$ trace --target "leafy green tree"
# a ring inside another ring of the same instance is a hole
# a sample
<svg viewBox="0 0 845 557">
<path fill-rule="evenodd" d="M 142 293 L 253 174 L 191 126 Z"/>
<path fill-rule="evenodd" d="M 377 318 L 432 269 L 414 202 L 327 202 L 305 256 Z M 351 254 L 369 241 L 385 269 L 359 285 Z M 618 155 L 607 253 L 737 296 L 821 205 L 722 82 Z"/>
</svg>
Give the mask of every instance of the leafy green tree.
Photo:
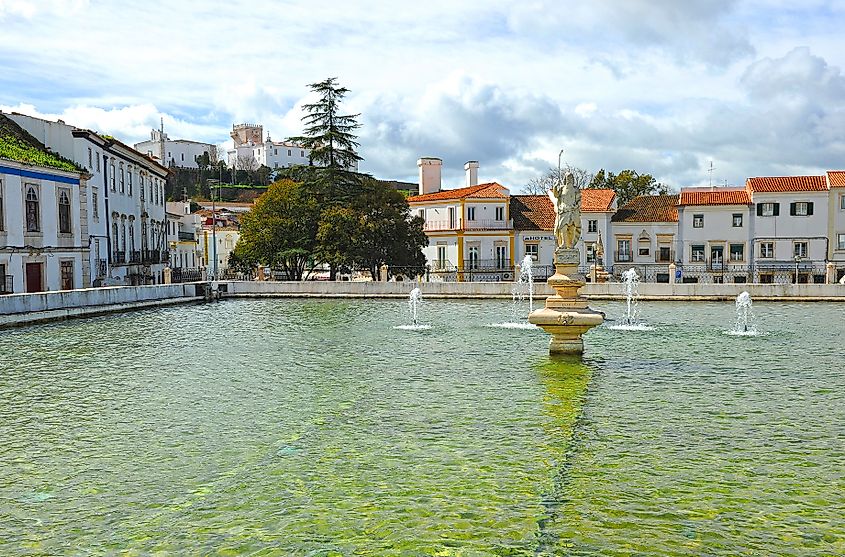
<svg viewBox="0 0 845 557">
<path fill-rule="evenodd" d="M 241 228 L 241 237 L 234 251 L 238 260 L 250 265 L 265 264 L 275 268 L 280 268 L 290 280 L 302 280 L 305 273 L 310 268 L 317 245 L 317 234 L 320 217 L 320 205 L 304 184 L 283 180 L 271 185 L 266 193 L 257 200 L 253 209 L 242 217 Z"/>
<path fill-rule="evenodd" d="M 646 195 L 669 194 L 669 187 L 659 182 L 650 174 L 641 174 L 633 170 L 627 169 L 615 174 L 601 169 L 593 178 L 588 187 L 602 189 L 611 189 L 616 192 L 618 206 L 621 207 L 628 202 L 638 196 Z"/>
<path fill-rule="evenodd" d="M 356 238 L 359 219 L 357 208 L 338 206 L 325 208 L 321 215 L 317 236 L 318 246 L 315 253 L 316 258 L 330 267 L 330 280 L 335 280 L 337 271 L 345 267 L 350 268 L 355 265 Z"/>
<path fill-rule="evenodd" d="M 331 169 L 346 169 L 352 167 L 358 161 L 363 160 L 355 153 L 359 144 L 353 132 L 361 126 L 356 120 L 359 114 L 349 115 L 340 115 L 340 103 L 349 90 L 338 85 L 337 78 L 328 78 L 320 82 L 308 85 L 312 91 L 318 94 L 320 98 L 317 102 L 304 105 L 304 109 L 307 113 L 302 119 L 305 124 L 304 135 L 290 139 L 310 150 L 310 160 L 313 165 Z"/>
</svg>

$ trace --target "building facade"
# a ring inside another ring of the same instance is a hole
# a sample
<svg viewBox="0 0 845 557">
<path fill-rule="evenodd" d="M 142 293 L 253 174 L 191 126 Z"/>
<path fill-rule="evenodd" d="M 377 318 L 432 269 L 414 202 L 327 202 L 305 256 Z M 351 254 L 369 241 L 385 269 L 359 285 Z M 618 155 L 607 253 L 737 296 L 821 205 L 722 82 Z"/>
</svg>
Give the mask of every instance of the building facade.
<svg viewBox="0 0 845 557">
<path fill-rule="evenodd" d="M 0 143 L 14 142 L 15 150 L 3 150 L 10 158 L 0 158 L 0 294 L 83 288 L 91 286 L 90 241 L 86 220 L 87 173 L 79 167 L 55 157 L 40 143 L 4 115 L 0 114 Z"/>
<path fill-rule="evenodd" d="M 187 140 L 171 140 L 166 134 L 159 130 L 151 130 L 151 139 L 134 145 L 134 149 L 165 166 L 198 169 L 197 158 L 207 152 L 212 159 L 216 159 L 217 147 L 212 144 Z"/>
<path fill-rule="evenodd" d="M 69 125 L 60 120 L 55 122 L 20 114 L 12 113 L 7 116 L 53 152 L 73 161 L 90 175 L 82 204 L 85 209 L 80 216 L 87 228 L 91 244 L 89 259 L 93 286 L 116 285 L 159 284 L 163 279 L 162 272 L 167 261 L 165 202 L 164 190 L 168 169 L 114 138 Z"/>
</svg>

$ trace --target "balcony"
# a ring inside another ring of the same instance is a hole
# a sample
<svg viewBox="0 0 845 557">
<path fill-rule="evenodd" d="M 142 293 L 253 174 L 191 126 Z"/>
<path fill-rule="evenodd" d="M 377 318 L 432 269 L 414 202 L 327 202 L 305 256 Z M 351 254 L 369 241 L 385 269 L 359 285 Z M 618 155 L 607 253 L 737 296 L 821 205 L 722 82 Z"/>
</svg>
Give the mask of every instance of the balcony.
<svg viewBox="0 0 845 557">
<path fill-rule="evenodd" d="M 193 232 L 188 232 L 178 231 L 178 240 L 181 242 L 196 242 L 196 237 Z"/>
<path fill-rule="evenodd" d="M 159 250 L 148 250 L 143 253 L 143 263 L 148 265 L 151 264 L 158 264 L 162 262 L 162 252 Z"/>
<path fill-rule="evenodd" d="M 424 231 L 431 231 L 468 230 L 509 230 L 513 228 L 513 220 L 504 220 L 486 219 L 482 220 L 462 221 L 457 219 L 455 220 L 446 220 L 426 221 L 424 225 Z"/>
<path fill-rule="evenodd" d="M 509 259 L 468 259 L 463 261 L 463 270 L 466 271 L 483 271 L 492 270 L 496 271 L 503 270 L 513 270 L 513 262 Z"/>
<path fill-rule="evenodd" d="M 2 275 L 0 278 L 0 295 L 5 294 L 11 294 L 14 292 L 13 283 L 13 276 L 9 275 Z"/>
</svg>

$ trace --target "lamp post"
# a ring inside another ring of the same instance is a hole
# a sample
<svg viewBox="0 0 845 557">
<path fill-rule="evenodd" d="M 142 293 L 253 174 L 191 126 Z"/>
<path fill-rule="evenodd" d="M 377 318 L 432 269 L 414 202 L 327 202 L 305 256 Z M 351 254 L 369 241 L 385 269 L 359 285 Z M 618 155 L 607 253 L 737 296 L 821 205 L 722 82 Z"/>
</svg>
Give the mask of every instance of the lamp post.
<svg viewBox="0 0 845 557">
<path fill-rule="evenodd" d="M 795 267 L 795 284 L 797 285 L 799 282 L 799 263 L 801 259 L 802 258 L 798 255 L 794 255 Z"/>
<path fill-rule="evenodd" d="M 213 180 L 209 180 L 210 184 L 210 191 L 212 199 L 212 247 L 211 254 L 213 257 L 212 276 L 212 280 L 217 280 L 218 270 L 218 261 L 216 235 L 216 199 L 214 189 L 220 187 L 220 183 L 219 180 L 215 186 Z"/>
</svg>

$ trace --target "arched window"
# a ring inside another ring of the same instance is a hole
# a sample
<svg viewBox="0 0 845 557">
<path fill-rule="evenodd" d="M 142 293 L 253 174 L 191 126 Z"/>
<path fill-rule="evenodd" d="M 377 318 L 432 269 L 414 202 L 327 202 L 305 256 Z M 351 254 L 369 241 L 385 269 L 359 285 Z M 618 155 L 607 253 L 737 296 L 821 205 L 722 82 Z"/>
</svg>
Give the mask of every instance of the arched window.
<svg viewBox="0 0 845 557">
<path fill-rule="evenodd" d="M 128 166 L 128 195 L 131 197 L 133 194 L 133 168 L 130 164 L 130 166 Z"/>
<path fill-rule="evenodd" d="M 30 186 L 27 189 L 25 205 L 26 213 L 26 228 L 27 232 L 36 232 L 40 231 L 39 204 L 38 196 L 34 187 Z"/>
<path fill-rule="evenodd" d="M 121 161 L 119 164 L 120 180 L 120 191 L 121 193 L 125 193 L 125 180 L 124 165 Z"/>
<path fill-rule="evenodd" d="M 125 254 L 127 245 L 126 232 L 126 218 L 121 216 L 121 249 Z"/>
<path fill-rule="evenodd" d="M 59 199 L 59 212 L 58 216 L 59 222 L 59 232 L 68 234 L 71 233 L 71 210 L 70 199 L 67 190 L 60 190 Z"/>
<path fill-rule="evenodd" d="M 129 217 L 129 251 L 134 253 L 136 251 L 135 244 L 135 221 L 134 217 Z"/>
<path fill-rule="evenodd" d="M 118 253 L 118 225 L 116 219 L 114 219 L 112 225 L 112 233 L 113 251 Z M 119 259 L 115 254 L 115 260 Z"/>
</svg>

